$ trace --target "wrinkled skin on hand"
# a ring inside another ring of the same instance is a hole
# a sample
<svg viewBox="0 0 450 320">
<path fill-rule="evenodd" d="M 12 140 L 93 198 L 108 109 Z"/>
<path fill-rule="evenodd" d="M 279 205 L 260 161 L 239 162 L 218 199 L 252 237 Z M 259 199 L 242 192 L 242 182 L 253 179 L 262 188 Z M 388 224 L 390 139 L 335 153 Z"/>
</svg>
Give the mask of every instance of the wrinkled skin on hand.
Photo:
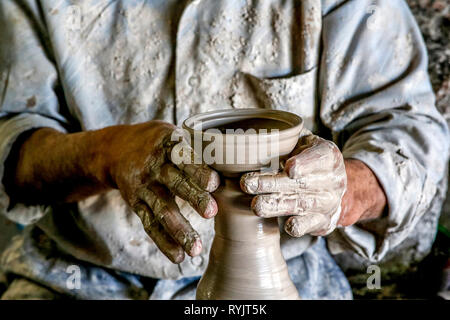
<svg viewBox="0 0 450 320">
<path fill-rule="evenodd" d="M 275 217 L 290 216 L 285 223 L 285 231 L 292 236 L 301 238 L 304 234 L 321 235 L 327 235 L 335 229 L 340 216 L 342 198 L 346 190 L 347 179 L 343 157 L 337 146 L 332 142 L 311 134 L 300 137 L 298 144 L 285 164 L 283 171 L 278 173 L 269 173 L 253 172 L 245 174 L 241 177 L 241 189 L 248 194 L 256 195 L 252 202 L 252 209 L 257 216 L 264 217 Z"/>
<path fill-rule="evenodd" d="M 198 234 L 181 213 L 174 199 L 175 195 L 185 200 L 204 218 L 211 218 L 217 214 L 217 205 L 214 198 L 209 194 L 219 187 L 219 174 L 205 165 L 197 164 L 181 164 L 177 166 L 170 161 L 171 150 L 177 142 L 171 141 L 171 136 L 176 127 L 171 124 L 160 121 L 151 121 L 143 124 L 124 126 L 111 135 L 107 155 L 110 165 L 108 169 L 112 182 L 120 191 L 123 197 L 142 221 L 146 233 L 150 236 L 161 251 L 174 263 L 179 263 L 183 261 L 185 252 L 191 256 L 198 255 L 202 249 L 202 243 Z"/>
</svg>

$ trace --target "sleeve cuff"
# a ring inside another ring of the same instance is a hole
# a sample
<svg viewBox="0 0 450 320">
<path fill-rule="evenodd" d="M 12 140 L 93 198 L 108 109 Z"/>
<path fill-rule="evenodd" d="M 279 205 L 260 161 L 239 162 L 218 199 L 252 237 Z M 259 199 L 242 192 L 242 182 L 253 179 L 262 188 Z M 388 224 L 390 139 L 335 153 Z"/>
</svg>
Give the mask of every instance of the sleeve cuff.
<svg viewBox="0 0 450 320">
<path fill-rule="evenodd" d="M 34 223 L 44 216 L 50 209 L 50 207 L 41 205 L 32 206 L 28 206 L 18 203 L 11 207 L 10 206 L 10 198 L 6 192 L 3 180 L 6 160 L 16 139 L 24 132 L 35 128 L 48 127 L 55 129 L 62 132 L 66 132 L 66 130 L 56 121 L 37 114 L 21 114 L 8 118 L 4 118 L 0 119 L 0 212 L 8 219 L 20 224 L 26 225 Z"/>
<path fill-rule="evenodd" d="M 350 249 L 369 261 L 376 262 L 382 260 L 389 251 L 401 243 L 410 233 L 425 212 L 436 192 L 436 185 L 426 175 L 426 171 L 415 161 L 403 155 L 397 147 L 387 142 L 369 141 L 354 143 L 343 151 L 344 158 L 352 158 L 364 162 L 374 173 L 377 177 L 386 194 L 388 207 L 388 216 L 376 220 L 377 229 L 365 228 L 362 223 L 338 229 L 328 238 L 329 249 L 334 255 Z"/>
</svg>

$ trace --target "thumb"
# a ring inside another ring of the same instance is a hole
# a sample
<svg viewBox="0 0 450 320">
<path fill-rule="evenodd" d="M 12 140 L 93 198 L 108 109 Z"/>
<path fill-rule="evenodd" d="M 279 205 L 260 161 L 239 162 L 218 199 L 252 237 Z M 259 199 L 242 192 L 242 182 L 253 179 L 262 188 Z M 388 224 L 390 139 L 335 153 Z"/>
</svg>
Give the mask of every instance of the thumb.
<svg viewBox="0 0 450 320">
<path fill-rule="evenodd" d="M 301 216 L 293 216 L 288 219 L 285 224 L 285 231 L 290 235 L 294 237 L 300 237 L 306 234 L 317 232 L 321 230 L 326 229 L 329 223 L 328 219 L 324 215 L 317 213 L 312 213 L 307 215 Z"/>
</svg>

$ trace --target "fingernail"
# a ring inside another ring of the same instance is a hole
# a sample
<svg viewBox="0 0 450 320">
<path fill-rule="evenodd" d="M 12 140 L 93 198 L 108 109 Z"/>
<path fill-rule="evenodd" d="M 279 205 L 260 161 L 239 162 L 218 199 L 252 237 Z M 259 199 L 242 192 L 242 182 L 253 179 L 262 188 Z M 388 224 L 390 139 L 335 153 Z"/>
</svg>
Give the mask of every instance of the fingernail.
<svg viewBox="0 0 450 320">
<path fill-rule="evenodd" d="M 254 213 L 256 215 L 263 218 L 268 217 L 267 212 L 272 212 L 275 210 L 274 209 L 271 202 L 270 204 L 270 200 L 266 199 L 266 197 L 262 196 L 256 196 L 252 199 L 251 206 L 252 210 Z"/>
<path fill-rule="evenodd" d="M 187 252 L 191 257 L 196 256 L 200 254 L 202 250 L 202 243 L 200 239 L 200 238 L 197 237 L 195 240 L 187 244 Z"/>
<path fill-rule="evenodd" d="M 213 171 L 209 174 L 205 175 L 206 179 L 204 180 L 206 180 L 203 185 L 204 185 L 204 190 L 208 192 L 214 192 L 219 187 L 220 183 L 220 178 L 218 173 L 214 171 Z"/>
<path fill-rule="evenodd" d="M 202 243 L 200 237 L 197 232 L 193 231 L 194 232 L 186 232 L 182 229 L 180 229 L 173 237 L 183 248 L 186 253 L 191 256 L 199 255 L 202 249 Z"/>
<path fill-rule="evenodd" d="M 210 218 L 214 217 L 217 213 L 218 209 L 217 204 L 213 197 L 211 196 L 209 196 L 207 201 L 203 202 L 206 205 L 202 205 L 203 208 L 200 208 L 200 210 L 203 214 L 201 215 L 206 218 Z"/>
<path fill-rule="evenodd" d="M 256 193 L 258 191 L 259 183 L 258 177 L 253 176 L 249 174 L 246 174 L 242 176 L 240 180 L 240 186 L 243 191 L 247 193 L 252 194 Z"/>
<path fill-rule="evenodd" d="M 319 214 L 312 214 L 312 215 L 301 217 L 293 217 L 288 220 L 285 225 L 285 231 L 289 234 L 294 237 L 300 237 L 305 234 L 314 232 L 320 229 L 323 225 L 327 223 L 326 218 Z"/>
<path fill-rule="evenodd" d="M 170 253 L 169 261 L 170 259 L 173 263 L 178 264 L 184 261 L 185 256 L 184 252 L 181 247 L 177 250 L 178 251 L 171 254 Z"/>
<path fill-rule="evenodd" d="M 306 228 L 301 226 L 296 220 L 291 220 L 285 224 L 285 231 L 290 235 L 294 237 L 300 237 L 304 235 L 306 230 L 305 231 Z"/>
</svg>

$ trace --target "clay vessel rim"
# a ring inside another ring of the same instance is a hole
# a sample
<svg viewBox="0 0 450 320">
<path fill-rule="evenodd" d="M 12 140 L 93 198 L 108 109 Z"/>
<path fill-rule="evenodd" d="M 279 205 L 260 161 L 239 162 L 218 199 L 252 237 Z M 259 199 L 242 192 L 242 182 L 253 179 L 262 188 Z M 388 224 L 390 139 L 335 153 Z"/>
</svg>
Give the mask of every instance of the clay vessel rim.
<svg viewBox="0 0 450 320">
<path fill-rule="evenodd" d="M 299 135 L 300 130 L 299 129 L 303 127 L 303 119 L 299 116 L 293 113 L 282 110 L 268 109 L 249 108 L 247 109 L 227 109 L 211 111 L 198 114 L 187 118 L 183 123 L 183 128 L 188 131 L 191 136 L 196 132 L 199 132 L 204 135 L 208 135 L 213 136 L 218 134 L 216 133 L 209 133 L 203 131 L 214 127 L 214 125 L 201 130 L 196 130 L 193 126 L 195 121 L 210 122 L 224 120 L 231 120 L 223 123 L 230 123 L 234 120 L 239 121 L 237 120 L 251 119 L 255 117 L 281 121 L 289 125 L 289 128 L 279 130 L 277 133 L 269 132 L 266 134 L 260 134 L 244 133 L 245 136 L 256 136 L 270 138 L 278 133 L 278 139 L 282 139 L 290 137 L 294 135 Z M 242 134 L 234 133 L 221 133 L 221 135 L 232 136 L 242 136 Z M 216 124 L 220 125 L 221 123 Z"/>
</svg>

